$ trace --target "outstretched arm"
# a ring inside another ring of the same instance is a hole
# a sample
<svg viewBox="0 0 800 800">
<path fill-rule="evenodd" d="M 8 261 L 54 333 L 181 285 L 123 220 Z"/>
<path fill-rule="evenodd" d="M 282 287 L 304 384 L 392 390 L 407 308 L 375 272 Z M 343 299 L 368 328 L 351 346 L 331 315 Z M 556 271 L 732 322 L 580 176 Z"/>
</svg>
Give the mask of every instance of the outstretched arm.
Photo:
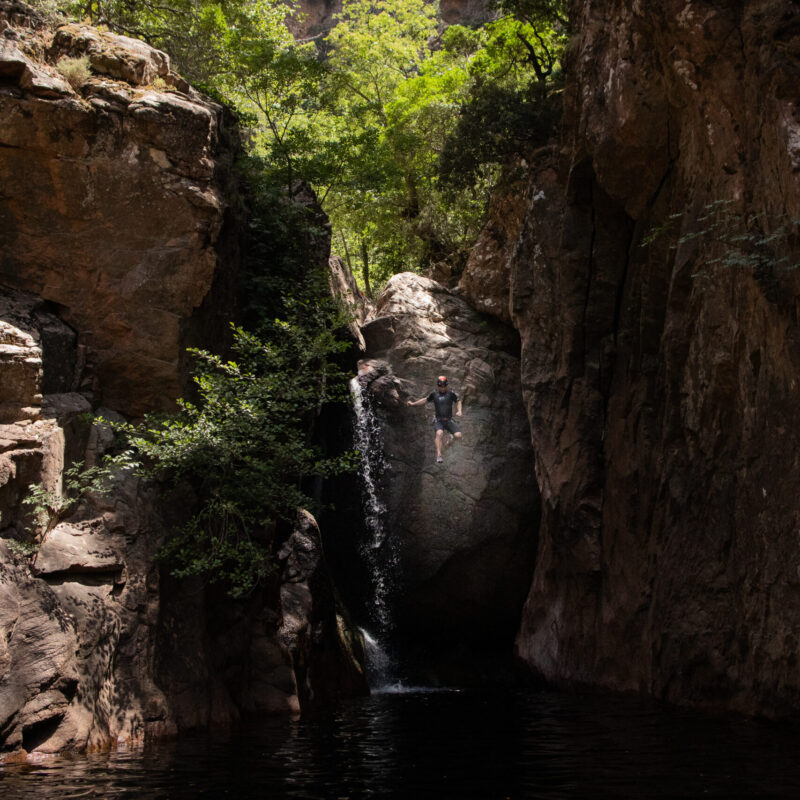
<svg viewBox="0 0 800 800">
<path fill-rule="evenodd" d="M 417 406 L 421 405 L 425 403 L 427 399 L 427 395 L 415 401 L 410 400 L 406 402 L 408 406 Z"/>
</svg>

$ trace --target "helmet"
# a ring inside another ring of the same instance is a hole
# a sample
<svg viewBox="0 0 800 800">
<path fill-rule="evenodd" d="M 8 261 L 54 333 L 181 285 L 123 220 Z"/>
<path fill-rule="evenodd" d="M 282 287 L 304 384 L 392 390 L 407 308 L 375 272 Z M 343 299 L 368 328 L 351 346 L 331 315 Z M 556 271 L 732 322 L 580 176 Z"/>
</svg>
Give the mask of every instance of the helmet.
<svg viewBox="0 0 800 800">
<path fill-rule="evenodd" d="M 447 384 L 447 377 L 443 375 L 439 375 L 437 379 L 437 385 L 440 386 L 446 386 Z"/>
</svg>

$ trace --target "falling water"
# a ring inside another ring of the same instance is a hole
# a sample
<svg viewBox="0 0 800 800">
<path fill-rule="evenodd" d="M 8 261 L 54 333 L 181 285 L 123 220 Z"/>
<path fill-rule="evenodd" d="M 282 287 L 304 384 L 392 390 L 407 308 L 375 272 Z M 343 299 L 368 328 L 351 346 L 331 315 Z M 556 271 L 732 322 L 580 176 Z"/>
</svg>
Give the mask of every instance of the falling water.
<svg viewBox="0 0 800 800">
<path fill-rule="evenodd" d="M 373 632 L 363 631 L 365 640 L 368 665 L 372 687 L 377 688 L 392 683 L 395 665 L 388 649 L 388 637 L 393 626 L 389 598 L 392 586 L 391 582 L 397 563 L 396 555 L 391 542 L 387 540 L 384 518 L 387 510 L 380 498 L 379 483 L 385 467 L 379 424 L 359 379 L 355 377 L 351 380 L 350 385 L 355 415 L 355 446 L 361 456 L 360 471 L 365 538 L 362 542 L 360 550 L 371 578 L 371 593 L 369 605 Z"/>
</svg>

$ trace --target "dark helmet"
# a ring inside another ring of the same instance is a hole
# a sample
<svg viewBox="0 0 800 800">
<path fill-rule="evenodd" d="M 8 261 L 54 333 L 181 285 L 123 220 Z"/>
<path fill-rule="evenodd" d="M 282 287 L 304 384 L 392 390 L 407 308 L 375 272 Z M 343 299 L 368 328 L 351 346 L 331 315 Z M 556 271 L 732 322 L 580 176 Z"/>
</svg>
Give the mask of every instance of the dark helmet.
<svg viewBox="0 0 800 800">
<path fill-rule="evenodd" d="M 447 384 L 447 377 L 443 375 L 439 375 L 437 379 L 437 385 L 440 386 L 446 386 Z"/>
</svg>

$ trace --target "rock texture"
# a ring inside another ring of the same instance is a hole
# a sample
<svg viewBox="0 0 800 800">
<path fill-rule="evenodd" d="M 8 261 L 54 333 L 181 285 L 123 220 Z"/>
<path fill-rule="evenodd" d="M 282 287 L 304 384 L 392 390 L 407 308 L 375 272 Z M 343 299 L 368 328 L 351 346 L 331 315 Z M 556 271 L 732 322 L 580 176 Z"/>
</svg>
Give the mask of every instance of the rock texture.
<svg viewBox="0 0 800 800">
<path fill-rule="evenodd" d="M 545 678 L 650 693 L 670 701 L 771 714 L 783 714 L 800 706 L 800 629 L 794 609 L 800 586 L 798 459 L 800 344 L 796 239 L 779 228 L 800 211 L 797 90 L 800 42 L 796 4 L 779 0 L 751 0 L 734 4 L 679 0 L 657 4 L 623 0 L 571 3 L 574 31 L 565 96 L 566 135 L 561 152 L 533 165 L 525 226 L 510 248 L 497 247 L 494 256 L 508 274 L 508 296 L 500 280 L 494 299 L 509 311 L 522 339 L 522 379 L 544 508 L 538 562 L 517 643 L 519 655 Z M 743 256 L 767 253 L 755 266 Z"/>
<path fill-rule="evenodd" d="M 251 596 L 235 603 L 225 598 L 222 591 L 204 591 L 197 585 L 194 592 L 170 580 L 163 585 L 162 639 L 156 675 L 170 698 L 177 725 L 182 729 L 204 726 L 226 726 L 246 715 L 283 714 L 297 715 L 329 700 L 368 692 L 362 666 L 362 647 L 338 603 L 328 572 L 315 519 L 307 511 L 300 512 L 295 526 L 276 554 L 277 571 Z"/>
<path fill-rule="evenodd" d="M 81 375 L 75 333 L 48 310 L 46 303 L 32 295 L 3 289 L 0 293 L 0 331 L 5 355 L 14 355 L 0 362 L 0 384 L 5 388 L 4 423 L 0 425 L 0 645 L 0 752 L 7 753 L 100 749 L 123 742 L 140 742 L 147 733 L 166 733 L 175 730 L 166 699 L 152 680 L 158 619 L 158 569 L 153 558 L 164 529 L 153 509 L 153 499 L 133 477 L 121 475 L 110 495 L 87 497 L 67 522 L 45 521 L 21 500 L 30 494 L 30 485 L 39 484 L 54 496 L 61 496 L 63 467 L 84 458 L 88 444 L 99 455 L 98 428 L 85 419 L 93 407 L 84 395 L 69 391 Z"/>
<path fill-rule="evenodd" d="M 202 98 L 169 70 L 168 57 L 142 43 L 72 24 L 51 31 L 28 7 L 0 0 L 0 615 L 0 761 L 30 754 L 104 749 L 201 725 L 228 725 L 248 713 L 295 713 L 333 694 L 366 690 L 358 660 L 359 646 L 337 606 L 313 519 L 305 514 L 277 557 L 279 570 L 247 603 L 233 603 L 221 590 L 178 582 L 162 572 L 156 554 L 171 524 L 180 524 L 192 498 L 161 498 L 132 474 L 120 472 L 107 492 L 86 492 L 79 503 L 47 516 L 25 503 L 36 484 L 48 493 L 51 509 L 64 497 L 64 468 L 78 461 L 96 465 L 115 438 L 106 423 L 91 422 L 93 413 L 112 420 L 172 406 L 184 386 L 182 352 L 193 341 L 218 349 L 224 341 L 219 329 L 233 317 L 232 291 L 237 268 L 236 230 L 227 222 L 227 205 L 237 203 L 222 108 Z M 94 75 L 77 90 L 61 78 L 56 65 L 63 55 L 88 57 Z M 320 237 L 319 264 L 327 262 L 329 238 Z"/>
<path fill-rule="evenodd" d="M 235 150 L 227 137 L 223 108 L 201 97 L 169 69 L 168 57 L 143 43 L 77 25 L 65 25 L 54 32 L 23 5 L 5 0 L 0 5 L 0 242 L 0 283 L 34 293 L 58 307 L 58 317 L 73 328 L 95 383 L 78 388 L 97 392 L 101 403 L 134 416 L 156 408 L 169 408 L 183 389 L 185 348 L 197 341 L 201 326 L 207 342 L 223 335 L 231 304 L 227 288 L 236 271 L 216 269 L 221 259 L 233 264 L 234 239 L 227 215 L 229 168 Z M 84 85 L 74 89 L 58 72 L 59 58 L 85 56 L 90 60 L 92 75 Z"/>
<path fill-rule="evenodd" d="M 13 538 L 0 539 L 0 590 L 3 596 L 0 615 L 3 649 L 0 659 L 0 738 L 3 753 L 85 751 L 143 742 L 146 735 L 175 732 L 166 697 L 153 681 L 156 635 L 159 620 L 158 571 L 153 555 L 163 529 L 152 509 L 153 499 L 133 477 L 121 478 L 108 499 L 87 500 L 69 523 L 60 523 L 45 535 L 37 552 L 30 557 L 12 554 Z"/>
<path fill-rule="evenodd" d="M 369 360 L 362 364 L 361 377 L 382 422 L 387 465 L 384 494 L 387 545 L 396 548 L 397 570 L 393 615 L 400 632 L 441 645 L 461 641 L 492 643 L 513 637 L 521 603 L 530 580 L 538 520 L 538 503 L 527 423 L 521 400 L 516 336 L 511 329 L 476 313 L 458 296 L 432 280 L 406 273 L 392 277 L 378 301 L 373 317 L 363 328 Z M 447 373 L 451 386 L 463 400 L 462 441 L 446 449 L 443 464 L 436 464 L 431 406 L 408 408 L 405 401 L 425 396 L 436 387 L 436 375 Z"/>
</svg>

